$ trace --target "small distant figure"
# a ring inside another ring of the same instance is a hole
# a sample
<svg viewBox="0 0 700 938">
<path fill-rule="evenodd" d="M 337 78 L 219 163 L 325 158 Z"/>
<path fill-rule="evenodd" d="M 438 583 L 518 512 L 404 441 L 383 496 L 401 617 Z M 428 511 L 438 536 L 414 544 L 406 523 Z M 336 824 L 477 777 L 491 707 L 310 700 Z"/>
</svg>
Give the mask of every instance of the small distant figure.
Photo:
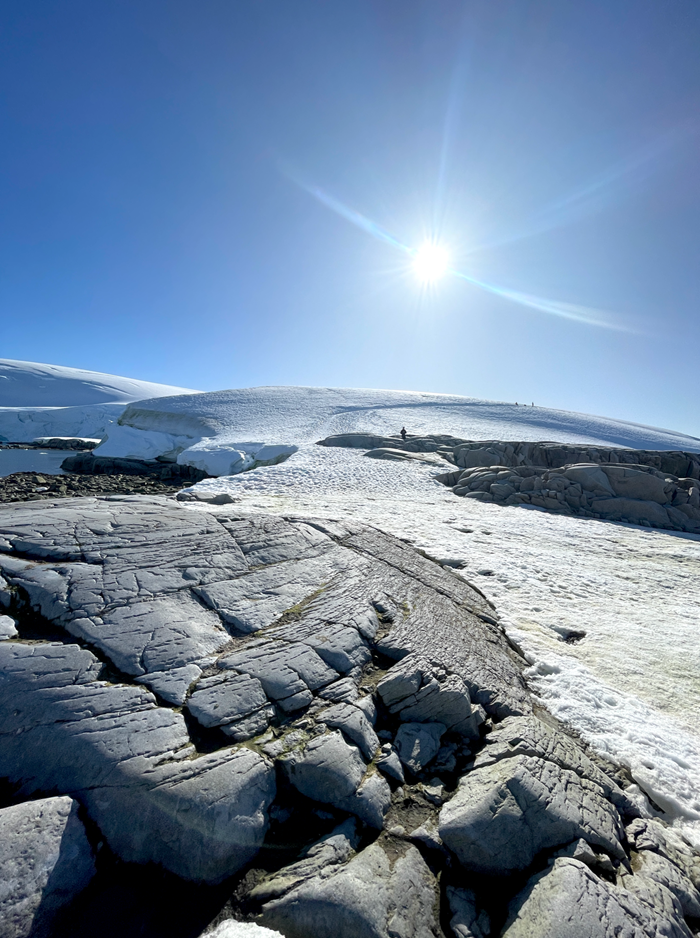
<svg viewBox="0 0 700 938">
<path fill-rule="evenodd" d="M 518 406 L 518 402 L 516 400 L 515 405 L 516 406 Z"/>
<path fill-rule="evenodd" d="M 532 401 L 531 406 L 534 407 L 534 402 L 533 403 Z"/>
<path fill-rule="evenodd" d="M 406 427 L 402 427 L 400 434 L 403 441 L 405 441 L 407 436 L 407 432 L 405 428 Z"/>
</svg>

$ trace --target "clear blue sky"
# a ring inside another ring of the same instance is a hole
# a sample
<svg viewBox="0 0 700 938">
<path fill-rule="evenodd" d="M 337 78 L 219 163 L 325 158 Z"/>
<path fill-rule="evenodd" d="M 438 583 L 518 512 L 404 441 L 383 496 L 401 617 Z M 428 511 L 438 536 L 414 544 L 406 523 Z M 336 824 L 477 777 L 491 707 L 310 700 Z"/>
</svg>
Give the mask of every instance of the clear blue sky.
<svg viewBox="0 0 700 938">
<path fill-rule="evenodd" d="M 700 3 L 693 0 L 192 0 L 5 0 L 0 11 L 0 357 L 52 362 L 209 390 L 274 383 L 418 389 L 531 402 L 657 424 L 700 435 L 699 208 Z M 354 211 L 411 249 L 436 236 L 450 249 L 452 268 L 493 287 L 536 297 L 530 307 L 449 274 L 426 291 L 411 272 L 409 254 L 378 236 Z M 585 318 L 625 327 L 625 332 L 561 316 L 558 303 L 593 309 Z"/>
</svg>

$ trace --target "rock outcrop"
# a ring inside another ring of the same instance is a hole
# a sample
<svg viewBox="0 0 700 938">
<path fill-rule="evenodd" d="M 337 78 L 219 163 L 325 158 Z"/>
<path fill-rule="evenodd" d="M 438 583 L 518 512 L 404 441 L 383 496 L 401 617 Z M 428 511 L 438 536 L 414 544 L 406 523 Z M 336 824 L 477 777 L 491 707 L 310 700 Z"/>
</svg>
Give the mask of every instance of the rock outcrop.
<svg viewBox="0 0 700 938">
<path fill-rule="evenodd" d="M 444 436 L 386 438 L 360 433 L 335 436 L 319 441 L 319 445 L 367 449 L 366 456 L 380 459 L 403 460 L 420 458 L 419 453 L 436 454 L 425 458 L 446 460 L 458 468 L 438 475 L 436 479 L 452 489 L 456 495 L 507 506 L 531 506 L 557 513 L 632 523 L 657 528 L 700 533 L 700 454 L 670 451 L 650 451 L 575 444 L 489 441 L 483 442 L 462 441 Z"/>
<path fill-rule="evenodd" d="M 520 674 L 525 663 L 508 644 L 492 606 L 460 576 L 382 532 L 352 524 L 188 508 L 172 499 L 134 496 L 0 506 L 0 601 L 9 621 L 0 648 L 0 774 L 12 805 L 0 811 L 0 824 L 57 807 L 65 829 L 49 866 L 44 835 L 22 843 L 21 873 L 0 898 L 9 908 L 52 909 L 53 894 L 66 903 L 79 894 L 96 868 L 79 815 L 103 845 L 97 859 L 97 881 L 124 863 L 157 866 L 191 883 L 224 884 L 235 921 L 217 920 L 217 934 L 399 938 L 456 938 L 691 935 L 700 914 L 700 858 L 675 830 L 641 812 L 624 790 L 631 780 L 592 756 L 560 726 L 538 715 Z M 4 860 L 20 842 L 10 829 Z M 0 927 L 0 937 L 30 934 Z M 77 860 L 63 865 L 64 845 Z M 45 882 L 29 872 L 50 868 Z M 32 802 L 48 791 L 59 797 Z"/>
</svg>

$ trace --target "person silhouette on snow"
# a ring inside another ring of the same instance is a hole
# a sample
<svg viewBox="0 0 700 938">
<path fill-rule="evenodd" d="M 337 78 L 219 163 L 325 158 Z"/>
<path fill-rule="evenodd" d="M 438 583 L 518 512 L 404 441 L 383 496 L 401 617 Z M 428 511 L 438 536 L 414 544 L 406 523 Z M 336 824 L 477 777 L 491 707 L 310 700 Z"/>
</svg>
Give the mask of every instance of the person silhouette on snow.
<svg viewBox="0 0 700 938">
<path fill-rule="evenodd" d="M 406 427 L 402 427 L 400 434 L 402 438 L 403 441 L 405 441 L 407 436 L 407 432 L 405 428 Z"/>
</svg>

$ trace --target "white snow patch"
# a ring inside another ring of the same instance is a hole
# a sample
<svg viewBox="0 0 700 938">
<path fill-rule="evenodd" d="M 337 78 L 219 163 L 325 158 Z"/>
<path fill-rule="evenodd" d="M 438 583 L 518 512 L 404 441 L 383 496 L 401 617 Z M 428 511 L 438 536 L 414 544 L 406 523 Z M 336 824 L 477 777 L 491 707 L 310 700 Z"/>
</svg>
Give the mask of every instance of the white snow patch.
<svg viewBox="0 0 700 938">
<path fill-rule="evenodd" d="M 213 930 L 204 934 L 201 938 L 283 938 L 280 932 L 264 927 L 254 923 L 244 923 L 231 920 L 220 924 Z"/>
</svg>

